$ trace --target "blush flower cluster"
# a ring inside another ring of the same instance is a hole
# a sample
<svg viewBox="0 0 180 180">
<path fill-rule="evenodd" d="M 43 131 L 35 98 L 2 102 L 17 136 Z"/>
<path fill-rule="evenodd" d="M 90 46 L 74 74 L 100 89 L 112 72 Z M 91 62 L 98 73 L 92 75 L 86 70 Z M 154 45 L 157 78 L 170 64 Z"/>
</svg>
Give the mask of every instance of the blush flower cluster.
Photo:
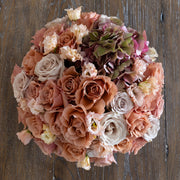
<svg viewBox="0 0 180 180">
<path fill-rule="evenodd" d="M 32 45 L 30 49 L 24 57 L 21 66 L 15 65 L 11 78 L 14 95 L 18 104 L 18 122 L 24 124 L 24 129 L 16 134 L 25 146 L 32 140 L 36 143 L 45 155 L 55 154 L 62 157 L 71 162 L 77 162 L 77 166 L 89 170 L 92 162 L 97 166 L 106 166 L 116 162 L 113 154 L 117 152 L 124 153 L 132 153 L 137 154 L 140 149 L 147 143 L 152 141 L 157 135 L 160 128 L 160 117 L 163 111 L 164 102 L 162 94 L 161 95 L 164 82 L 164 74 L 162 64 L 154 62 L 158 56 L 155 49 L 149 46 L 149 41 L 147 41 L 146 32 L 140 33 L 133 29 L 125 26 L 121 20 L 116 17 L 110 17 L 92 12 L 81 12 L 81 7 L 74 9 L 67 9 L 67 15 L 62 18 L 58 18 L 46 24 L 43 28 L 36 32 L 31 41 Z"/>
</svg>

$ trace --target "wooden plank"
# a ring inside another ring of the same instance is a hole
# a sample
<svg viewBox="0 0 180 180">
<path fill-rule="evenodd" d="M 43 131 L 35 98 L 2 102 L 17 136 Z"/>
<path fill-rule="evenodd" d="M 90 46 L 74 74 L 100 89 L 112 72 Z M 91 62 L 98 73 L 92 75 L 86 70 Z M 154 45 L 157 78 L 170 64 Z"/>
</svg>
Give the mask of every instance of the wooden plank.
<svg viewBox="0 0 180 180">
<path fill-rule="evenodd" d="M 48 17 L 45 13 L 48 8 L 48 3 L 46 9 L 39 7 L 43 7 L 42 5 L 37 6 L 37 1 L 5 1 L 1 0 L 0 9 L 0 77 L 0 131 L 1 135 L 0 142 L 0 180 L 8 180 L 12 179 L 21 180 L 28 179 L 26 180 L 48 179 L 52 179 L 53 159 L 48 157 L 44 156 L 35 143 L 31 143 L 25 147 L 16 137 L 16 132 L 20 131 L 23 127 L 17 124 L 17 115 L 16 106 L 17 104 L 13 96 L 12 88 L 10 82 L 10 76 L 12 72 L 14 64 L 16 63 L 20 65 L 23 57 L 30 47 L 30 37 L 34 34 L 35 30 L 40 28 L 40 26 L 46 22 Z M 36 18 L 37 14 L 39 14 L 39 18 Z"/>
<path fill-rule="evenodd" d="M 168 157 L 167 158 L 167 169 L 166 173 L 167 175 L 167 179 L 179 180 L 180 178 L 180 135 L 180 110 L 179 112 L 180 104 L 180 68 L 179 70 L 180 64 L 180 50 L 179 52 L 180 44 L 180 0 L 173 0 L 169 1 L 167 0 L 163 4 L 164 16 L 164 31 L 163 52 L 165 61 L 164 66 L 165 64 L 165 73 L 166 77 L 165 82 L 165 92 L 166 100 L 165 113 L 166 115 L 167 139 L 166 139 L 168 147 L 167 152 Z"/>
</svg>

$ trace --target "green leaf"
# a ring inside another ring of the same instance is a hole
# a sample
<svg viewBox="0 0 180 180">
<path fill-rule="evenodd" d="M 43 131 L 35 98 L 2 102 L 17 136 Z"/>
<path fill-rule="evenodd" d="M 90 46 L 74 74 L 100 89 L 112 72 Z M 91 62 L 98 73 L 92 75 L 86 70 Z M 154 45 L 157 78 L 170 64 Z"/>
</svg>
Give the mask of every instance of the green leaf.
<svg viewBox="0 0 180 180">
<path fill-rule="evenodd" d="M 119 19 L 115 17 L 110 17 L 111 22 L 117 25 L 122 26 L 123 24 L 123 22 Z"/>
<path fill-rule="evenodd" d="M 93 31 L 95 32 L 91 32 L 89 35 L 90 41 L 98 41 L 99 39 L 99 35 L 97 31 Z"/>
<path fill-rule="evenodd" d="M 119 73 L 123 71 L 124 69 L 132 64 L 132 60 L 128 60 L 126 61 L 120 65 L 118 66 L 117 67 L 115 71 L 114 72 L 113 77 L 112 75 L 112 80 L 116 79 L 119 75 Z"/>
</svg>

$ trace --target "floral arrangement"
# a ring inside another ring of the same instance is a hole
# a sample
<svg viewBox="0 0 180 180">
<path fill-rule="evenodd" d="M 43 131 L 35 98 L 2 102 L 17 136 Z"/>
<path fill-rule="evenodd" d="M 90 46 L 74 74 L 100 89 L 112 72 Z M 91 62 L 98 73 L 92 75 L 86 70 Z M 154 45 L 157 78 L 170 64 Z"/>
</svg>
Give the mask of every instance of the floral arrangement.
<svg viewBox="0 0 180 180">
<path fill-rule="evenodd" d="M 149 47 L 145 30 L 142 34 L 131 28 L 125 26 L 121 20 L 116 17 L 110 17 L 92 12 L 81 12 L 81 7 L 74 9 L 67 9 L 67 15 L 62 18 L 58 18 L 46 24 L 43 28 L 36 32 L 31 41 L 32 46 L 23 59 L 21 67 L 15 65 L 11 78 L 14 95 L 18 104 L 18 122 L 24 124 L 24 129 L 16 134 L 25 146 L 33 139 L 45 155 L 50 155 L 53 153 L 64 158 L 68 161 L 77 162 L 77 166 L 89 170 L 91 161 L 96 166 L 106 166 L 116 162 L 112 153 L 132 153 L 137 154 L 140 149 L 147 143 L 152 141 L 157 135 L 160 128 L 160 117 L 163 111 L 164 100 L 161 94 L 164 82 L 164 75 L 162 64 L 154 62 L 159 56 L 154 48 Z"/>
</svg>

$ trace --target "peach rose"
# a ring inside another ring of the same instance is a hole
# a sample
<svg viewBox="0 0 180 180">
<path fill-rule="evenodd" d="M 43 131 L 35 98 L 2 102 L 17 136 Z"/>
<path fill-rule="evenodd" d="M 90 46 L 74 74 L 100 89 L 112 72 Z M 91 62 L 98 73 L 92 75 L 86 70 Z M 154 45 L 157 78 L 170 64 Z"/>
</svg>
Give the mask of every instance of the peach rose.
<svg viewBox="0 0 180 180">
<path fill-rule="evenodd" d="M 88 77 L 82 80 L 79 86 L 79 88 L 76 92 L 75 96 L 76 98 L 76 104 L 83 104 L 86 109 L 86 110 L 101 114 L 104 112 L 104 107 L 110 103 L 116 94 L 117 93 L 117 89 L 116 85 L 112 82 L 110 78 L 106 76 L 97 76 L 95 77 Z"/>
<path fill-rule="evenodd" d="M 80 147 L 80 145 L 76 145 L 78 146 L 69 143 L 66 141 L 61 137 L 62 138 L 57 139 L 55 142 L 55 143 L 57 146 L 55 153 L 56 154 L 65 158 L 67 161 L 74 162 L 80 161 L 84 159 L 85 157 L 86 152 L 85 148 Z"/>
<path fill-rule="evenodd" d="M 53 143 L 51 144 L 47 144 L 43 142 L 43 141 L 39 139 L 35 139 L 34 141 L 39 147 L 44 154 L 47 155 L 51 156 L 51 154 L 55 151 L 56 147 L 57 146 Z"/>
<path fill-rule="evenodd" d="M 132 141 L 133 143 L 132 139 L 131 139 L 127 137 L 127 138 L 120 142 L 119 144 L 115 145 L 114 146 L 114 150 L 120 152 L 124 154 L 130 151 L 132 147 Z"/>
<path fill-rule="evenodd" d="M 29 100 L 33 98 L 34 99 L 35 99 L 39 96 L 39 92 L 41 88 L 42 85 L 35 81 L 31 81 L 29 84 L 29 85 L 25 92 L 25 97 L 29 99 Z"/>
<path fill-rule="evenodd" d="M 82 24 L 87 26 L 87 27 L 90 31 L 93 27 L 94 23 L 100 16 L 100 15 L 94 12 L 86 12 L 88 13 L 84 12 L 85 13 L 81 13 L 81 18 L 75 22 L 79 25 Z"/>
<path fill-rule="evenodd" d="M 59 110 L 58 110 L 54 112 L 47 112 L 49 111 L 45 112 L 45 114 L 43 116 L 44 123 L 45 121 L 49 126 L 50 130 L 53 134 L 58 136 L 61 135 L 60 123 L 60 119 L 62 115 L 62 111 L 64 110 L 61 109 Z"/>
<path fill-rule="evenodd" d="M 73 47 L 75 42 L 75 38 L 74 33 L 69 30 L 67 30 L 63 32 L 58 38 L 58 46 L 61 47 L 66 46 Z"/>
<path fill-rule="evenodd" d="M 43 56 L 35 50 L 31 48 L 27 53 L 23 59 L 22 64 L 23 70 L 29 75 L 34 75 L 34 70 L 37 62 L 39 62 L 42 58 Z"/>
<path fill-rule="evenodd" d="M 77 73 L 75 68 L 76 67 L 72 66 L 71 67 L 65 70 L 61 79 L 59 79 L 57 83 L 62 89 L 65 95 L 67 100 L 69 103 L 73 103 L 74 105 L 75 101 L 75 93 L 78 88 L 80 79 L 79 78 L 79 73 Z"/>
<path fill-rule="evenodd" d="M 147 131 L 147 130 L 151 125 L 149 120 L 148 119 L 147 115 L 140 112 L 138 112 L 132 111 L 134 112 L 130 112 L 130 113 L 125 115 L 127 119 L 128 129 L 129 132 L 132 138 L 133 136 L 137 137 L 140 137 L 144 135 Z"/>
<path fill-rule="evenodd" d="M 38 103 L 43 105 L 45 109 L 49 111 L 49 110 L 53 110 L 58 109 L 63 106 L 63 101 L 61 93 L 61 91 L 58 87 L 53 80 L 48 80 L 45 84 L 43 88 L 41 89 L 39 93 L 39 97 L 37 99 Z"/>
<path fill-rule="evenodd" d="M 86 109 L 81 105 L 74 106 L 69 104 L 70 105 L 66 106 L 63 112 L 61 119 L 60 118 L 61 124 L 61 131 L 64 137 L 68 142 L 73 144 L 76 146 L 89 147 L 94 137 L 94 136 L 90 134 L 87 130 L 86 117 Z"/>
<path fill-rule="evenodd" d="M 150 63 L 148 67 L 147 65 L 147 68 L 144 74 L 145 78 L 146 79 L 151 76 L 151 77 L 155 77 L 158 81 L 159 86 L 160 84 L 161 89 L 164 83 L 164 71 L 162 65 L 162 63 L 151 63 L 151 65 Z"/>
<path fill-rule="evenodd" d="M 30 116 L 32 117 L 27 117 L 26 119 L 26 123 L 28 127 L 28 129 L 32 134 L 34 137 L 39 138 L 41 133 L 42 133 L 43 129 L 43 123 L 39 117 L 40 116 Z"/>
<path fill-rule="evenodd" d="M 158 118 L 160 118 L 161 115 L 163 111 L 164 106 L 164 102 L 163 97 L 161 94 L 161 92 L 158 92 L 158 93 L 154 95 L 152 92 L 150 95 L 145 96 L 143 105 L 137 110 L 139 110 L 145 112 L 151 112 L 151 114 Z"/>
</svg>

